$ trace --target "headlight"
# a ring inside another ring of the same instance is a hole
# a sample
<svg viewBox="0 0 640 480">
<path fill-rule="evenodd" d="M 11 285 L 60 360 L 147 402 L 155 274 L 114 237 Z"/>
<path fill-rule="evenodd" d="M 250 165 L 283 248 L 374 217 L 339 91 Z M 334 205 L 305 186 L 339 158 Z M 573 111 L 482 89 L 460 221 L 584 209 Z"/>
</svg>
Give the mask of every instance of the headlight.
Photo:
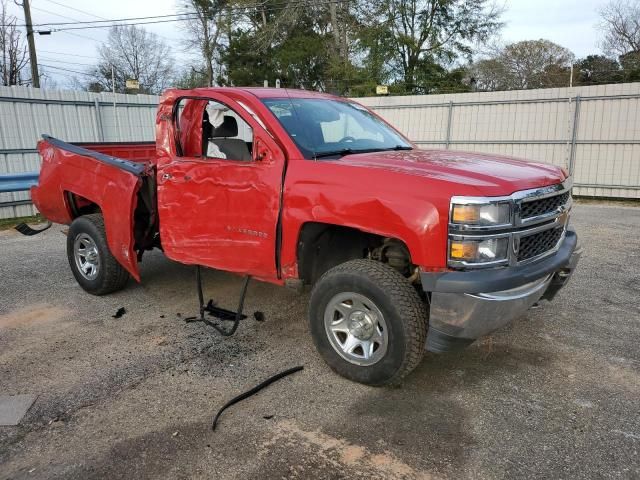
<svg viewBox="0 0 640 480">
<path fill-rule="evenodd" d="M 489 263 L 503 261 L 508 258 L 508 253 L 509 237 L 502 237 L 500 238 L 495 238 L 472 240 L 468 239 L 460 240 L 450 240 L 450 246 L 449 257 L 452 261 L 470 263 Z"/>
<path fill-rule="evenodd" d="M 511 223 L 511 211 L 509 202 L 500 202 L 502 203 L 482 204 L 452 204 L 451 218 L 451 222 L 455 224 L 461 224 L 479 226 L 486 226 L 505 225 Z"/>
</svg>

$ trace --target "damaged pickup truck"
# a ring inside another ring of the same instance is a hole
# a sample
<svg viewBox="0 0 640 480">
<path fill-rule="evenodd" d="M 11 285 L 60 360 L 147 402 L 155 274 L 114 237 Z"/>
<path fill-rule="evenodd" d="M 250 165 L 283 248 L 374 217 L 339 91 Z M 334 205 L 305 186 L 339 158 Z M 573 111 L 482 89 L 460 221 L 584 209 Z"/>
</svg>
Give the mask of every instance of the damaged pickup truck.
<svg viewBox="0 0 640 480">
<path fill-rule="evenodd" d="M 124 288 L 130 276 L 140 282 L 139 264 L 145 251 L 158 247 L 171 260 L 197 266 L 200 303 L 203 314 L 200 266 L 228 271 L 259 280 L 301 289 L 313 285 L 308 313 L 311 334 L 321 356 L 340 376 L 371 385 L 397 383 L 418 365 L 425 350 L 443 352 L 462 347 L 512 321 L 541 299 L 551 300 L 571 276 L 579 257 L 576 234 L 569 226 L 572 184 L 567 172 L 559 167 L 494 155 L 420 149 L 371 111 L 348 99 L 306 91 L 248 88 L 208 88 L 164 92 L 156 116 L 156 143 L 69 144 L 45 135 L 38 148 L 43 160 L 38 185 L 32 188 L 33 203 L 48 220 L 70 225 L 67 243 L 69 265 L 80 286 L 93 295 L 103 295 Z"/>
</svg>

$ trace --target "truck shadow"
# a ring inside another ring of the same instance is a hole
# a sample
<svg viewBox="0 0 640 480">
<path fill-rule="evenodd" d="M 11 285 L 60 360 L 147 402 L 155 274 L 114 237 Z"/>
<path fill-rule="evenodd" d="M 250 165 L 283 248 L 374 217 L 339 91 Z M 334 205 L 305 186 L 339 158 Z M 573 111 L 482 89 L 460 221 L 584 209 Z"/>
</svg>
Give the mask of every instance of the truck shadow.
<svg viewBox="0 0 640 480">
<path fill-rule="evenodd" d="M 476 437 L 478 430 L 476 420 L 493 409 L 499 410 L 501 402 L 510 402 L 509 396 L 515 392 L 495 378 L 510 378 L 521 375 L 531 367 L 542 368 L 551 363 L 551 359 L 545 358 L 541 352 L 517 348 L 502 343 L 492 346 L 492 351 L 488 355 L 485 346 L 473 346 L 460 352 L 438 355 L 427 353 L 423 361 L 399 388 L 372 388 L 349 408 L 348 416 L 358 420 L 354 423 L 328 425 L 323 428 L 352 442 L 372 444 L 395 453 L 407 463 L 419 471 L 444 473 L 456 477 L 468 474 L 473 451 L 486 442 Z M 478 399 L 487 397 L 486 388 L 495 389 L 491 405 L 478 405 Z"/>
</svg>

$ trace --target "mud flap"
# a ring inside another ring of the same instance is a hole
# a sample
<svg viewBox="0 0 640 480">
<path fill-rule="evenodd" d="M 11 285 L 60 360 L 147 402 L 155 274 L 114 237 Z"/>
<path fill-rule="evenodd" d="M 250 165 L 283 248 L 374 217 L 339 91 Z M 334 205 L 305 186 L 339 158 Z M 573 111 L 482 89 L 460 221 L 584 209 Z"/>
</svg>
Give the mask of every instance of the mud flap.
<svg viewBox="0 0 640 480">
<path fill-rule="evenodd" d="M 47 225 L 44 227 L 39 229 L 35 229 L 31 227 L 25 223 L 21 223 L 15 226 L 15 230 L 22 234 L 26 236 L 33 236 L 43 232 L 50 228 L 52 226 L 52 222 L 47 222 Z"/>
</svg>

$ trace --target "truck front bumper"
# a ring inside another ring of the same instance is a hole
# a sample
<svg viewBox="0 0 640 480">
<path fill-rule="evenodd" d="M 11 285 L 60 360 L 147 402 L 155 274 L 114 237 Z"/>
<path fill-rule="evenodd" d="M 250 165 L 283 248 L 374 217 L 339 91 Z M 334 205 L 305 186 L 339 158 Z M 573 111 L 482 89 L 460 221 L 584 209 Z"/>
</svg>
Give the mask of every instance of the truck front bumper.
<svg viewBox="0 0 640 480">
<path fill-rule="evenodd" d="M 566 284 L 576 267 L 582 250 L 577 247 L 577 235 L 570 228 L 556 253 L 533 264 L 495 269 L 466 271 L 428 272 L 421 272 L 422 288 L 431 295 L 429 326 L 426 346 L 427 350 L 440 353 L 464 347 L 483 335 L 488 334 L 521 316 L 534 304 L 542 299 L 551 300 L 560 289 Z"/>
</svg>

